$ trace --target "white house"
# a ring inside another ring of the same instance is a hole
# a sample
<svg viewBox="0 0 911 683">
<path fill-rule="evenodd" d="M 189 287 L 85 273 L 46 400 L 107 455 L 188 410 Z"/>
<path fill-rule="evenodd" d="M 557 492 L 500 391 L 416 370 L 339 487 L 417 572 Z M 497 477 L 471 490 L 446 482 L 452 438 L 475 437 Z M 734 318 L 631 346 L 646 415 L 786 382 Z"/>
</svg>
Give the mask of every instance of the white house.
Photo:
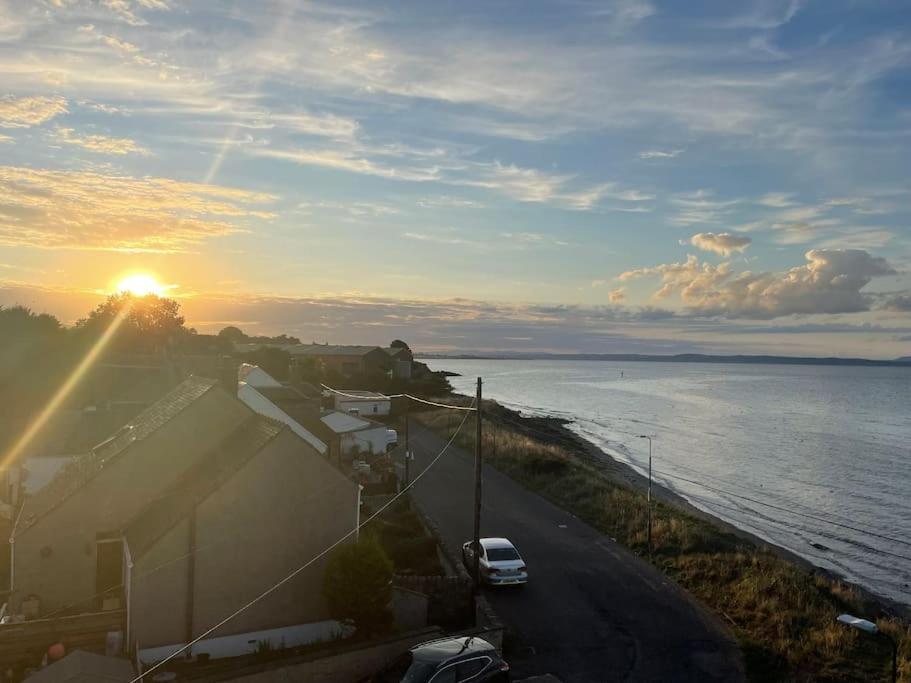
<svg viewBox="0 0 911 683">
<path fill-rule="evenodd" d="M 385 425 L 347 413 L 335 411 L 322 416 L 321 420 L 339 439 L 340 452 L 345 455 L 350 455 L 355 452 L 364 453 L 381 454 L 385 452 L 390 440 L 390 430 Z"/>
<path fill-rule="evenodd" d="M 389 416 L 391 409 L 391 399 L 377 392 L 356 390 L 344 390 L 344 395 L 336 393 L 334 397 L 334 403 L 336 410 L 349 413 L 356 411 L 357 415 L 369 417 L 374 416 Z"/>
</svg>

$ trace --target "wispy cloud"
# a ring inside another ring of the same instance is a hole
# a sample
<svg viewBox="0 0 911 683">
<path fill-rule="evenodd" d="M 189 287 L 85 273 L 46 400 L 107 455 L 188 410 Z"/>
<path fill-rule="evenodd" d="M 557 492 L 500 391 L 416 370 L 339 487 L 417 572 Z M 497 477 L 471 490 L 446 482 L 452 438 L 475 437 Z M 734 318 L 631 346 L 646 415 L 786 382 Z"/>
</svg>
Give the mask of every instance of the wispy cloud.
<svg viewBox="0 0 911 683">
<path fill-rule="evenodd" d="M 648 150 L 640 152 L 639 158 L 645 160 L 674 158 L 680 155 L 685 150 L 681 149 L 673 149 L 671 150 Z"/>
<path fill-rule="evenodd" d="M 705 232 L 703 233 L 698 233 L 692 236 L 688 243 L 704 251 L 709 251 L 723 256 L 728 257 L 738 252 L 742 253 L 751 244 L 752 239 L 746 236 L 738 235 L 734 235 L 730 233 L 719 233 Z"/>
<path fill-rule="evenodd" d="M 271 216 L 260 207 L 275 199 L 270 195 L 223 187 L 181 182 L 163 178 L 137 178 L 87 172 L 59 171 L 2 166 L 0 170 L 0 244 L 49 248 L 160 251 L 164 252 L 181 251 L 210 238 L 229 234 L 243 229 L 243 220 Z"/>
<path fill-rule="evenodd" d="M 54 133 L 55 139 L 64 144 L 78 146 L 93 152 L 101 154 L 118 155 L 134 154 L 145 155 L 150 154 L 149 150 L 140 145 L 132 139 L 111 137 L 95 134 L 79 135 L 71 128 L 57 128 Z"/>
<path fill-rule="evenodd" d="M 38 126 L 59 115 L 67 112 L 67 102 L 65 98 L 57 96 L 35 96 L 17 97 L 7 96 L 0 99 L 0 128 L 20 128 Z"/>
</svg>

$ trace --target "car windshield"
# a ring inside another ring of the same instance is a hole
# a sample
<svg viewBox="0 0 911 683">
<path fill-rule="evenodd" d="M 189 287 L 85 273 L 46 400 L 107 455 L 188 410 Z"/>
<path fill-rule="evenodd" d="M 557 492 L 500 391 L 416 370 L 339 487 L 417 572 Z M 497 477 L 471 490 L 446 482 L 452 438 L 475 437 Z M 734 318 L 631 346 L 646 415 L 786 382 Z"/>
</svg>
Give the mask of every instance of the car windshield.
<svg viewBox="0 0 911 683">
<path fill-rule="evenodd" d="M 487 550 L 487 556 L 489 561 L 505 561 L 518 560 L 519 556 L 517 552 L 514 548 L 491 548 Z"/>
</svg>

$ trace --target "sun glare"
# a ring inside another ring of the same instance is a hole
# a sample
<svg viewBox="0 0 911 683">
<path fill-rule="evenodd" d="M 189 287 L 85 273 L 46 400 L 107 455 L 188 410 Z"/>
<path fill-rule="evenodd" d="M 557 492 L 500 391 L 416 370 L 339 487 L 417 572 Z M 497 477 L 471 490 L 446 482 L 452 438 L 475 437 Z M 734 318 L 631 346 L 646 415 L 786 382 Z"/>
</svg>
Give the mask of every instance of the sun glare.
<svg viewBox="0 0 911 683">
<path fill-rule="evenodd" d="M 146 274 L 133 274 L 126 277 L 119 282 L 117 286 L 118 293 L 128 293 L 138 297 L 141 297 L 149 295 L 162 296 L 165 289 L 152 275 Z"/>
</svg>

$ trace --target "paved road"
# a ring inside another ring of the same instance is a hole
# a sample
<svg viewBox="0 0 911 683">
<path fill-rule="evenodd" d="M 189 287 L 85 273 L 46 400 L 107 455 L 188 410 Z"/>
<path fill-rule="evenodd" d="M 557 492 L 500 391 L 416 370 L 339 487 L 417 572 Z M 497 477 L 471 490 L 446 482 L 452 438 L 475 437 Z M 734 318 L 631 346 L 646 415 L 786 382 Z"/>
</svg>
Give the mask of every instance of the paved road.
<svg viewBox="0 0 911 683">
<path fill-rule="evenodd" d="M 491 468 L 485 468 L 482 536 L 506 536 L 516 544 L 529 566 L 530 582 L 525 588 L 486 589 L 486 594 L 512 636 L 507 655 L 516 678 L 551 672 L 567 683 L 625 681 L 742 681 L 743 677 L 740 652 L 723 625 L 653 567 L 587 525 Z M 416 485 L 413 493 L 422 507 L 435 520 L 448 545 L 456 550 L 472 536 L 473 456 L 456 449 L 448 452 Z M 411 444 L 416 457 L 411 476 L 422 470 L 444 444 L 435 434 L 412 422 Z"/>
</svg>

